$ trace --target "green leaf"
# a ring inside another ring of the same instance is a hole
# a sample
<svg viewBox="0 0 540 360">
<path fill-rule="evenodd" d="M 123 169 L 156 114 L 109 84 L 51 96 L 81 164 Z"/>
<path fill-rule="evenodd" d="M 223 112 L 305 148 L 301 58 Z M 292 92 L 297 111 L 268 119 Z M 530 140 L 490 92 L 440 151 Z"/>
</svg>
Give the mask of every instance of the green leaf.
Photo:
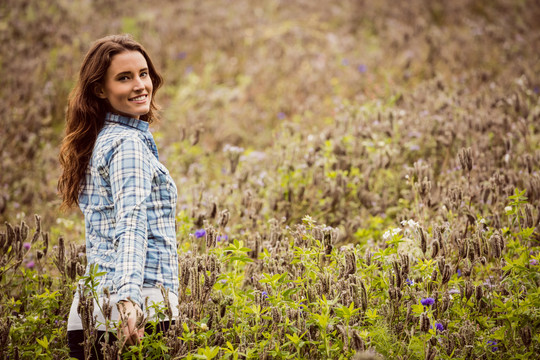
<svg viewBox="0 0 540 360">
<path fill-rule="evenodd" d="M 49 344 L 49 342 L 46 336 L 44 336 L 43 339 L 36 338 L 36 340 L 40 346 L 41 346 L 45 349 L 48 350 Z"/>
</svg>

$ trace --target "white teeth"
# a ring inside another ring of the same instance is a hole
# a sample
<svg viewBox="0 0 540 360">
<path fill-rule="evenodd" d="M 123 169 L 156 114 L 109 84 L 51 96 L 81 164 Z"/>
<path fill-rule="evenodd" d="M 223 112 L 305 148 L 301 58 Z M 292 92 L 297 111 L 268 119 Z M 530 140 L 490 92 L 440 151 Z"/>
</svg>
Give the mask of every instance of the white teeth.
<svg viewBox="0 0 540 360">
<path fill-rule="evenodd" d="M 134 98 L 132 98 L 131 101 L 140 101 L 146 99 L 146 95 L 144 95 Z"/>
</svg>

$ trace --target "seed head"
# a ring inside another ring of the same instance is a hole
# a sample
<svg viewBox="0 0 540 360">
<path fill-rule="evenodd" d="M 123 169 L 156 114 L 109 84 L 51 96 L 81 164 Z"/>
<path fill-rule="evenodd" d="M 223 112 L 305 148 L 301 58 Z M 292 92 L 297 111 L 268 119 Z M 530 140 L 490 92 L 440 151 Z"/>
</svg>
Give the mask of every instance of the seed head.
<svg viewBox="0 0 540 360">
<path fill-rule="evenodd" d="M 424 231 L 422 227 L 417 228 L 419 229 L 421 240 L 421 248 L 424 256 L 427 250 L 427 242 L 426 237 Z"/>
<path fill-rule="evenodd" d="M 371 261 L 372 255 L 371 251 L 367 250 L 369 251 L 366 251 L 364 259 L 366 266 L 370 266 L 371 265 Z"/>
<path fill-rule="evenodd" d="M 438 279 L 437 278 L 438 273 L 436 269 L 434 269 L 431 276 L 431 281 L 434 282 Z"/>
<path fill-rule="evenodd" d="M 439 248 L 440 246 L 438 241 L 436 239 L 432 244 L 432 253 L 431 255 L 432 259 L 436 258 L 437 254 L 438 256 Z"/>
<path fill-rule="evenodd" d="M 469 281 L 467 281 L 466 285 L 465 283 L 464 296 L 467 301 L 471 298 L 471 297 L 474 291 L 474 288 L 471 282 Z"/>
<path fill-rule="evenodd" d="M 526 325 L 520 329 L 520 336 L 524 344 L 527 348 L 530 346 L 532 339 L 532 333 L 531 329 L 529 325 Z"/>
<path fill-rule="evenodd" d="M 473 164 L 473 162 L 471 149 L 470 147 L 468 148 L 463 148 L 459 151 L 458 156 L 459 161 L 463 170 L 469 172 L 471 171 Z"/>
<path fill-rule="evenodd" d="M 425 312 L 421 314 L 420 321 L 420 331 L 424 332 L 428 332 L 430 327 L 430 321 L 428 316 L 426 312 Z"/>
<path fill-rule="evenodd" d="M 361 336 L 359 331 L 357 329 L 353 329 L 352 331 L 351 342 L 351 346 L 354 350 L 359 351 L 364 351 L 365 349 L 365 344 Z"/>
<path fill-rule="evenodd" d="M 450 265 L 448 264 L 446 264 L 442 275 L 442 283 L 443 285 L 448 283 L 451 277 L 452 273 L 452 269 Z"/>
<path fill-rule="evenodd" d="M 480 285 L 479 284 L 476 288 L 475 297 L 476 295 L 476 300 L 479 301 L 482 299 L 483 295 L 483 287 Z"/>
</svg>

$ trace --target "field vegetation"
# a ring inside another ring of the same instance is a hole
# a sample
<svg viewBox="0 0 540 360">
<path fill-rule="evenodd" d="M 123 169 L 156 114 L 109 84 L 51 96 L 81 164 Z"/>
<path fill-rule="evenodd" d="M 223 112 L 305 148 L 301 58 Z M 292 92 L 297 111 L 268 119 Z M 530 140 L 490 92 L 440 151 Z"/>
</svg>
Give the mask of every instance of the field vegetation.
<svg viewBox="0 0 540 360">
<path fill-rule="evenodd" d="M 78 282 L 87 300 L 80 313 L 90 312 L 98 270 L 85 277 L 84 224 L 80 211 L 60 212 L 56 184 L 60 171 L 57 156 L 63 130 L 66 101 L 85 52 L 93 40 L 110 33 L 130 33 L 147 48 L 167 82 L 157 95 L 162 108 L 160 122 L 152 127 L 161 158 L 178 185 L 177 232 L 181 286 L 178 304 L 157 305 L 161 318 L 176 321 L 167 333 L 146 336 L 139 346 L 126 347 L 122 339 L 106 347 L 106 359 L 195 359 L 530 359 L 540 353 L 540 52 L 540 5 L 534 0 L 379 1 L 235 0 L 124 2 L 113 0 L 77 1 L 5 0 L 0 3 L 0 71 L 3 81 L 0 90 L 0 219 L 5 225 L 0 232 L 0 359 L 68 359 L 65 323 Z M 93 337 L 96 323 L 85 316 L 87 336 Z M 171 319 L 171 307 L 179 307 L 179 317 Z"/>
</svg>

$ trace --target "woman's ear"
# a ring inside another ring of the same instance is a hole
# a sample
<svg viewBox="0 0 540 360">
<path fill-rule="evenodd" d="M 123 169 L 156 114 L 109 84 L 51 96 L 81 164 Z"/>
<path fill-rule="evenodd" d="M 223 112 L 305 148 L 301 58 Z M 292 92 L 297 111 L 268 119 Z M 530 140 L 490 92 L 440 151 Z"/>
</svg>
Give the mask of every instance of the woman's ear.
<svg viewBox="0 0 540 360">
<path fill-rule="evenodd" d="M 95 84 L 94 87 L 94 94 L 99 98 L 103 99 L 107 98 L 106 94 L 102 85 L 100 84 Z"/>
</svg>

